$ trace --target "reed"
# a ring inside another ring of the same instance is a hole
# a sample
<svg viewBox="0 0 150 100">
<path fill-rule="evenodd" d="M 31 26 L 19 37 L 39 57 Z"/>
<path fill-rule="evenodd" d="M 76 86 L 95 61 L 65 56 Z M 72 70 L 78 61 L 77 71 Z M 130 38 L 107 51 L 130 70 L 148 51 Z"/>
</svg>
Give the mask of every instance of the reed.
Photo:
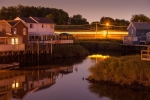
<svg viewBox="0 0 150 100">
<path fill-rule="evenodd" d="M 141 55 L 133 55 L 131 56 L 127 56 L 117 57 L 111 57 L 99 62 L 95 65 L 89 68 L 90 71 L 92 75 L 90 77 L 89 75 L 89 80 L 102 81 L 108 82 L 121 85 L 124 86 L 128 86 L 134 88 L 149 87 L 150 90 L 150 62 L 145 61 L 141 61 L 140 56 Z"/>
</svg>

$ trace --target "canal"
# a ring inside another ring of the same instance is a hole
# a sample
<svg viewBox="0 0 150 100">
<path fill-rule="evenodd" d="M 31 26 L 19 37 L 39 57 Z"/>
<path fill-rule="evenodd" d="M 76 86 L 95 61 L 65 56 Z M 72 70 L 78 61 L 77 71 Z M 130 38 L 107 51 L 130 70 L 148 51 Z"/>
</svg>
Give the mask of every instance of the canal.
<svg viewBox="0 0 150 100">
<path fill-rule="evenodd" d="M 52 64 L 50 65 L 38 66 L 34 66 L 30 68 L 26 69 L 18 70 L 1 70 L 0 77 L 0 100 L 31 100 L 149 100 L 150 98 L 149 94 L 150 95 L 147 91 L 143 91 L 133 90 L 112 85 L 101 84 L 95 83 L 89 83 L 86 79 L 90 74 L 91 73 L 87 70 L 98 61 L 100 61 L 108 57 L 115 56 L 113 55 L 102 54 L 98 54 L 96 55 L 91 55 L 87 57 L 79 59 L 80 58 L 54 60 Z"/>
</svg>

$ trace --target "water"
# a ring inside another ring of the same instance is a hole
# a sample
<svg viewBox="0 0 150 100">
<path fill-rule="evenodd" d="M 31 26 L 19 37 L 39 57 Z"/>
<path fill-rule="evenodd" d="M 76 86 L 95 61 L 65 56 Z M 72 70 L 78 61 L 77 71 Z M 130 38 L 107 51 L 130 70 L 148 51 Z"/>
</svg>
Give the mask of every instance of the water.
<svg viewBox="0 0 150 100">
<path fill-rule="evenodd" d="M 108 55 L 102 56 L 104 55 L 95 56 L 98 58 L 89 58 L 89 57 L 82 59 L 65 59 L 54 62 L 52 65 L 42 66 L 37 66 L 33 68 L 35 69 L 21 70 L 1 70 L 0 77 L 0 90 L 1 94 L 0 96 L 0 100 L 7 100 L 8 98 L 12 98 L 9 100 L 16 100 L 20 99 L 25 100 L 149 100 L 150 98 L 150 94 L 146 91 L 140 91 L 123 88 L 122 88 L 118 86 L 102 84 L 93 83 L 89 83 L 85 78 L 86 78 L 91 74 L 88 70 L 88 68 L 95 64 L 97 60 L 98 61 L 104 59 Z"/>
</svg>

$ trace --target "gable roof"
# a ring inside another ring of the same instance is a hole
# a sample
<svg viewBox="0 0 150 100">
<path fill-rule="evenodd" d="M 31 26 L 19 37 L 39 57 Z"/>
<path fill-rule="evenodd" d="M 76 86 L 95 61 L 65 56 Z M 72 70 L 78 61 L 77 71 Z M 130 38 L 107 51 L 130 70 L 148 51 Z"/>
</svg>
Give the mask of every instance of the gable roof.
<svg viewBox="0 0 150 100">
<path fill-rule="evenodd" d="M 27 23 L 37 23 L 37 22 L 30 18 L 26 17 L 19 17 L 20 19 Z"/>
<path fill-rule="evenodd" d="M 133 25 L 133 27 L 137 30 L 150 30 L 150 24 L 146 22 L 131 22 L 127 29 L 132 25 Z"/>
<path fill-rule="evenodd" d="M 19 23 L 19 20 L 6 20 L 6 21 L 9 25 L 13 27 L 14 26 L 18 23 Z"/>
<path fill-rule="evenodd" d="M 51 20 L 47 18 L 39 17 L 29 17 L 38 23 L 45 23 L 49 24 L 53 24 L 55 23 Z"/>
<path fill-rule="evenodd" d="M 5 23 L 11 27 L 13 27 L 19 23 L 20 22 L 26 26 L 24 27 L 28 27 L 20 20 L 0 20 L 0 22 Z"/>
</svg>

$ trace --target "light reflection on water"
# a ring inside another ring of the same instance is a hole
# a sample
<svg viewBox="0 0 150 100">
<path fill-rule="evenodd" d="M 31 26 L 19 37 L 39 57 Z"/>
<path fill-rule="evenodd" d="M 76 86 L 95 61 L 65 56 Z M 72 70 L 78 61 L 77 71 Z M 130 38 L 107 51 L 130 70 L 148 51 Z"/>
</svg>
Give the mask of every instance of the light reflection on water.
<svg viewBox="0 0 150 100">
<path fill-rule="evenodd" d="M 95 64 L 95 59 L 92 59 L 88 57 L 84 59 L 76 59 L 79 61 L 74 61 L 75 63 L 64 63 L 68 61 L 72 62 L 71 61 L 73 60 L 68 60 L 66 59 L 62 60 L 63 64 L 64 65 L 60 65 L 61 61 L 60 60 L 59 64 L 55 63 L 52 65 L 43 66 L 39 66 L 39 68 L 43 68 L 39 70 L 38 68 L 30 70 L 9 70 L 1 71 L 0 76 L 0 91 L 1 95 L 0 96 L 0 100 L 6 100 L 11 97 L 11 100 L 20 100 L 18 99 L 27 100 L 148 100 L 150 99 L 150 95 L 148 92 L 142 91 L 134 91 L 129 89 L 121 88 L 117 86 L 100 84 L 93 83 L 89 83 L 85 78 L 86 78 L 91 74 L 88 70 L 89 67 Z M 105 55 L 100 55 L 103 56 Z"/>
</svg>

